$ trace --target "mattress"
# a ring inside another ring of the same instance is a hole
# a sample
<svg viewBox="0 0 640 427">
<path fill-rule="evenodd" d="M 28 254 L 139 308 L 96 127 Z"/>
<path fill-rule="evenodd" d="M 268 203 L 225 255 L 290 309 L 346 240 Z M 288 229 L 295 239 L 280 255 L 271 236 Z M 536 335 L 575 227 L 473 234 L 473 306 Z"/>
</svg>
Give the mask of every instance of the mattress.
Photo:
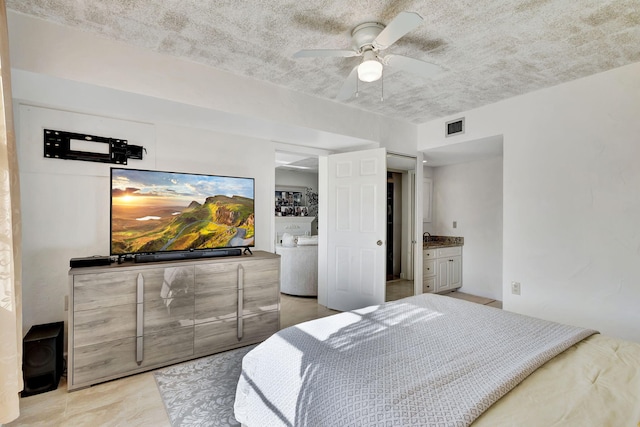
<svg viewBox="0 0 640 427">
<path fill-rule="evenodd" d="M 571 347 L 542 366 L 483 413 L 471 426 L 476 427 L 506 427 L 516 426 L 539 427 L 586 427 L 590 426 L 633 427 L 640 427 L 640 344 L 596 334 Z"/>
<path fill-rule="evenodd" d="M 558 324 L 437 295 L 420 295 L 395 302 L 307 322 L 281 331 L 257 347 L 245 357 L 236 395 L 235 414 L 238 421 L 248 426 L 396 425 L 483 426 L 544 425 L 627 425 L 637 427 L 640 383 L 640 345 L 595 335 L 595 331 Z"/>
</svg>

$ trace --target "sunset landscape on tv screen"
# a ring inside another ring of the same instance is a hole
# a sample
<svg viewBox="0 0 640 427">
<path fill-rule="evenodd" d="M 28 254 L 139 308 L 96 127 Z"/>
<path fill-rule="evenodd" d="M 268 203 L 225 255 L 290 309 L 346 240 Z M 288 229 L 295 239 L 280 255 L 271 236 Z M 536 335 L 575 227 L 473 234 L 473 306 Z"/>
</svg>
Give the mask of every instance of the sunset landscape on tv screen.
<svg viewBox="0 0 640 427">
<path fill-rule="evenodd" d="M 111 255 L 201 249 L 254 246 L 254 179 L 244 178 L 111 168 Z"/>
</svg>

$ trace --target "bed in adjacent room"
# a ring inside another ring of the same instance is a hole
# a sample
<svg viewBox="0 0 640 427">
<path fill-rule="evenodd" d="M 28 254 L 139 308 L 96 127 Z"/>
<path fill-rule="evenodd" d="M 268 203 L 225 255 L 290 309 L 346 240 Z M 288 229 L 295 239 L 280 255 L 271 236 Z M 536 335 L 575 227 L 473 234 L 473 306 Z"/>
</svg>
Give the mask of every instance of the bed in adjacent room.
<svg viewBox="0 0 640 427">
<path fill-rule="evenodd" d="M 439 295 L 425 294 L 384 304 L 322 318 L 281 330 L 246 355 L 236 393 L 235 414 L 237 420 L 247 427 L 278 426 L 469 426 L 623 426 L 638 427 L 640 422 L 640 344 L 605 337 L 592 330 L 550 322 Z"/>
</svg>

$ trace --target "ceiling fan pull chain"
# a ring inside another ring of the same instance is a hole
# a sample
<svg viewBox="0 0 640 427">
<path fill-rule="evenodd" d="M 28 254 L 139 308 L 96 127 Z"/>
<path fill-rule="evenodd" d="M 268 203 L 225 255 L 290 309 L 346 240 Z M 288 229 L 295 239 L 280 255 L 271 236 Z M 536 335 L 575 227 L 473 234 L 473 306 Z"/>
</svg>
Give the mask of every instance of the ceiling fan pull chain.
<svg viewBox="0 0 640 427">
<path fill-rule="evenodd" d="M 381 102 L 384 102 L 384 72 L 380 80 L 381 82 Z"/>
<path fill-rule="evenodd" d="M 355 96 L 356 98 L 359 97 L 359 78 L 356 78 L 356 89 Z"/>
</svg>

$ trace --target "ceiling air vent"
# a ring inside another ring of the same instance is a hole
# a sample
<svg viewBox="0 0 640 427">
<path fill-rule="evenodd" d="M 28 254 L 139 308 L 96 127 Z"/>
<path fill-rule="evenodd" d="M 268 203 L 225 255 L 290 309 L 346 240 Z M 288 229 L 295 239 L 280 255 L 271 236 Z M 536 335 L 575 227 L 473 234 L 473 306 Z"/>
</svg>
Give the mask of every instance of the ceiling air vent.
<svg viewBox="0 0 640 427">
<path fill-rule="evenodd" d="M 464 124 L 465 120 L 463 116 L 463 118 L 456 119 L 452 121 L 446 122 L 446 129 L 445 136 L 447 137 L 462 134 L 464 134 L 465 130 L 465 126 Z"/>
</svg>

